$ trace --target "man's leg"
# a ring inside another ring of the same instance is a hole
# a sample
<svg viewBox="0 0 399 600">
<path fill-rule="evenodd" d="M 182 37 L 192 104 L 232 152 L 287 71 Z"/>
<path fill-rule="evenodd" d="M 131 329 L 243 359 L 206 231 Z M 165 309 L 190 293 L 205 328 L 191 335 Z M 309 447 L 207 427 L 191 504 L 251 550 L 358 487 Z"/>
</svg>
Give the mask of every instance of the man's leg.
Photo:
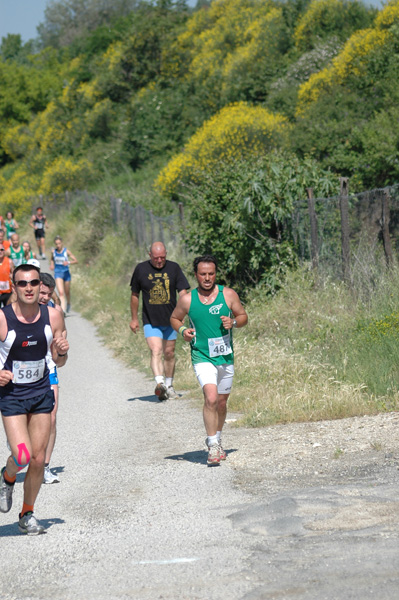
<svg viewBox="0 0 399 600">
<path fill-rule="evenodd" d="M 17 473 L 29 464 L 32 452 L 28 429 L 28 424 L 27 415 L 17 415 L 13 416 L 2 417 L 5 431 L 8 442 L 11 449 L 11 454 L 7 460 L 6 465 L 1 474 L 0 505 L 1 512 L 9 512 L 12 506 L 12 495 Z"/>
<path fill-rule="evenodd" d="M 59 277 L 55 277 L 57 292 L 60 300 L 62 311 L 63 309 L 64 314 L 66 313 L 67 309 L 67 302 L 65 292 L 65 287 L 63 278 Z"/>
<path fill-rule="evenodd" d="M 175 368 L 175 350 L 176 340 L 163 340 L 163 359 L 164 371 L 165 377 L 173 379 Z"/>
<path fill-rule="evenodd" d="M 48 445 L 50 433 L 51 413 L 42 413 L 38 414 L 32 414 L 28 415 L 28 429 L 32 452 L 28 470 L 25 477 L 24 486 L 24 504 L 33 506 L 40 489 L 43 479 L 46 447 Z"/>
<path fill-rule="evenodd" d="M 153 372 L 156 383 L 155 393 L 161 402 L 168 399 L 167 387 L 165 383 L 164 371 L 162 358 L 163 356 L 163 341 L 162 337 L 150 336 L 145 338 L 151 353 L 150 365 Z"/>
<path fill-rule="evenodd" d="M 68 313 L 69 311 L 71 300 L 71 280 L 67 280 L 69 281 L 64 281 L 64 287 L 66 299 L 66 309 Z"/>
<path fill-rule="evenodd" d="M 50 415 L 50 432 L 49 441 L 46 449 L 45 458 L 45 466 L 44 477 L 43 482 L 47 484 L 56 483 L 60 482 L 59 478 L 50 471 L 49 465 L 54 447 L 56 438 L 56 418 L 58 407 L 58 384 L 52 384 L 51 387 L 54 393 L 54 408 Z"/>
<path fill-rule="evenodd" d="M 164 376 L 162 357 L 163 355 L 163 342 L 162 338 L 158 337 L 147 337 L 146 341 L 151 353 L 150 364 L 154 377 L 160 376 Z"/>
<path fill-rule="evenodd" d="M 28 464 L 32 453 L 32 449 L 28 429 L 28 419 L 27 415 L 17 415 L 13 416 L 2 417 L 4 427 L 7 439 L 11 449 L 11 454 L 8 459 L 6 465 L 6 474 L 11 478 L 15 478 L 17 473 Z"/>
<path fill-rule="evenodd" d="M 218 429 L 218 423 L 219 419 L 218 412 L 218 402 L 219 396 L 216 384 L 207 383 L 203 387 L 204 401 L 203 414 L 203 418 L 205 427 L 208 437 L 216 436 L 216 433 Z"/>
<path fill-rule="evenodd" d="M 174 398 L 178 398 L 173 386 L 173 380 L 175 369 L 175 352 L 176 340 L 174 339 L 172 340 L 163 340 L 163 359 L 165 378 L 165 382 L 168 389 L 168 393 L 169 397 Z"/>
</svg>

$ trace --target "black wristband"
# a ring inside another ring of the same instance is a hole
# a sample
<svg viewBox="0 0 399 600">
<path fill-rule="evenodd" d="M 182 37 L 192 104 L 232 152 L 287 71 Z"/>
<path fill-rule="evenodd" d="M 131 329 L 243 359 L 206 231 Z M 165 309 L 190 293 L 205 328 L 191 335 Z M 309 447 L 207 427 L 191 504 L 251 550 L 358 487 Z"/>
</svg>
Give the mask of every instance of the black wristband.
<svg viewBox="0 0 399 600">
<path fill-rule="evenodd" d="M 57 352 L 58 357 L 64 357 L 69 353 L 66 352 L 65 354 L 61 354 Z"/>
</svg>

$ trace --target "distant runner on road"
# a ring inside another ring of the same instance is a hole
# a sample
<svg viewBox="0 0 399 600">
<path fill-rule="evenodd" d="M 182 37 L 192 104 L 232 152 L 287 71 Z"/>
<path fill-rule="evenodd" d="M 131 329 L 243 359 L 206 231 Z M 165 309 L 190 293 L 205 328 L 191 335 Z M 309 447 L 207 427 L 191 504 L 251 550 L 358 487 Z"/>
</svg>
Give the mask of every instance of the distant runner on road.
<svg viewBox="0 0 399 600">
<path fill-rule="evenodd" d="M 54 277 L 58 294 L 64 314 L 70 311 L 71 295 L 71 272 L 68 266 L 79 263 L 76 258 L 67 248 L 63 246 L 63 242 L 61 236 L 56 236 L 54 240 L 55 247 L 52 251 L 50 266 L 50 270 L 54 270 Z"/>
<path fill-rule="evenodd" d="M 216 284 L 216 272 L 217 264 L 215 258 L 209 254 L 194 259 L 194 272 L 198 283 L 198 287 L 180 298 L 170 320 L 173 328 L 183 336 L 184 340 L 191 343 L 191 355 L 193 367 L 204 394 L 203 418 L 207 434 L 206 443 L 208 450 L 208 465 L 218 464 L 227 457 L 222 445 L 221 436 L 227 413 L 227 402 L 232 386 L 234 371 L 234 360 L 232 328 L 246 326 L 248 319 L 247 315 L 236 292 L 230 288 Z M 190 328 L 185 327 L 183 323 L 188 314 L 190 322 Z"/>
<path fill-rule="evenodd" d="M 30 535 L 43 534 L 44 528 L 37 520 L 34 514 L 34 504 L 40 489 L 43 479 L 45 452 L 49 440 L 51 415 L 54 405 L 54 394 L 50 387 L 49 376 L 49 365 L 55 364 L 60 367 L 66 363 L 69 346 L 68 342 L 62 334 L 65 328 L 62 313 L 46 306 L 39 306 L 40 272 L 39 268 L 30 264 L 22 264 L 13 271 L 13 281 L 17 297 L 17 301 L 0 310 L 0 408 L 5 432 L 12 452 L 0 474 L 0 512 L 9 512 L 12 506 L 12 498 L 17 473 L 28 466 L 24 481 L 24 496 L 22 509 L 19 515 L 19 528 L 21 532 Z"/>
<path fill-rule="evenodd" d="M 33 228 L 36 241 L 38 249 L 38 259 L 45 259 L 45 234 L 48 227 L 47 219 L 43 212 L 43 207 L 37 207 L 35 214 L 30 217 L 29 226 Z"/>
<path fill-rule="evenodd" d="M 176 305 L 176 292 L 181 296 L 185 295 L 190 286 L 178 263 L 166 260 L 167 250 L 162 242 L 154 242 L 149 251 L 150 260 L 138 264 L 133 273 L 130 284 L 132 293 L 131 298 L 131 315 L 130 328 L 136 334 L 139 330 L 138 310 L 140 290 L 142 292 L 143 302 L 142 317 L 146 341 L 151 353 L 151 366 L 156 384 L 155 393 L 162 402 L 170 397 L 177 397 L 173 384 L 175 364 L 175 347 L 177 335 L 170 323 L 170 317 Z"/>
<path fill-rule="evenodd" d="M 11 234 L 11 243 L 10 247 L 6 250 L 6 254 L 13 262 L 14 267 L 21 265 L 25 260 L 25 255 L 23 247 L 20 243 L 19 236 L 17 233 Z"/>
</svg>

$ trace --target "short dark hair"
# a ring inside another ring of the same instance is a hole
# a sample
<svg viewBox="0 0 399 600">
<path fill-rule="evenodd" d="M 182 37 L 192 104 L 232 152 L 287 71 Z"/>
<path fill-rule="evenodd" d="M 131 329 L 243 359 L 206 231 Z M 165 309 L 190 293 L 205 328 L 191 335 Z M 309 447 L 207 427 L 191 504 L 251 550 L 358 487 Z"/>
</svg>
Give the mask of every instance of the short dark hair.
<svg viewBox="0 0 399 600">
<path fill-rule="evenodd" d="M 41 273 L 40 278 L 41 283 L 46 286 L 50 288 L 55 288 L 56 284 L 55 280 L 51 274 L 47 273 Z"/>
<path fill-rule="evenodd" d="M 24 263 L 19 265 L 14 269 L 12 277 L 13 277 L 13 283 L 15 283 L 15 276 L 17 272 L 22 271 L 29 271 L 33 270 L 37 271 L 37 272 L 40 277 L 40 269 L 34 265 L 28 263 Z"/>
<path fill-rule="evenodd" d="M 200 256 L 195 258 L 193 262 L 194 273 L 197 273 L 198 267 L 199 262 L 212 263 L 215 265 L 215 269 L 217 269 L 217 262 L 214 256 L 206 254 L 207 255 Z"/>
</svg>

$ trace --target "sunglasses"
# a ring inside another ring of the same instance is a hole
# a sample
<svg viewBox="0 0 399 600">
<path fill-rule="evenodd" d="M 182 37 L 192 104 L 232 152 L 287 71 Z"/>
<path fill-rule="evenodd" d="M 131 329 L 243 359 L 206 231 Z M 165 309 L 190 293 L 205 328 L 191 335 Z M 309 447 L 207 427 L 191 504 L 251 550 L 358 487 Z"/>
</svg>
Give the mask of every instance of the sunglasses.
<svg viewBox="0 0 399 600">
<path fill-rule="evenodd" d="M 31 284 L 31 287 L 37 287 L 40 283 L 40 279 L 34 279 L 29 281 L 23 280 L 22 280 L 15 282 L 15 286 L 22 288 L 28 287 L 27 286 L 27 285 Z"/>
<path fill-rule="evenodd" d="M 5 249 L 4 248 L 0 248 L 0 252 L 5 251 Z"/>
</svg>

